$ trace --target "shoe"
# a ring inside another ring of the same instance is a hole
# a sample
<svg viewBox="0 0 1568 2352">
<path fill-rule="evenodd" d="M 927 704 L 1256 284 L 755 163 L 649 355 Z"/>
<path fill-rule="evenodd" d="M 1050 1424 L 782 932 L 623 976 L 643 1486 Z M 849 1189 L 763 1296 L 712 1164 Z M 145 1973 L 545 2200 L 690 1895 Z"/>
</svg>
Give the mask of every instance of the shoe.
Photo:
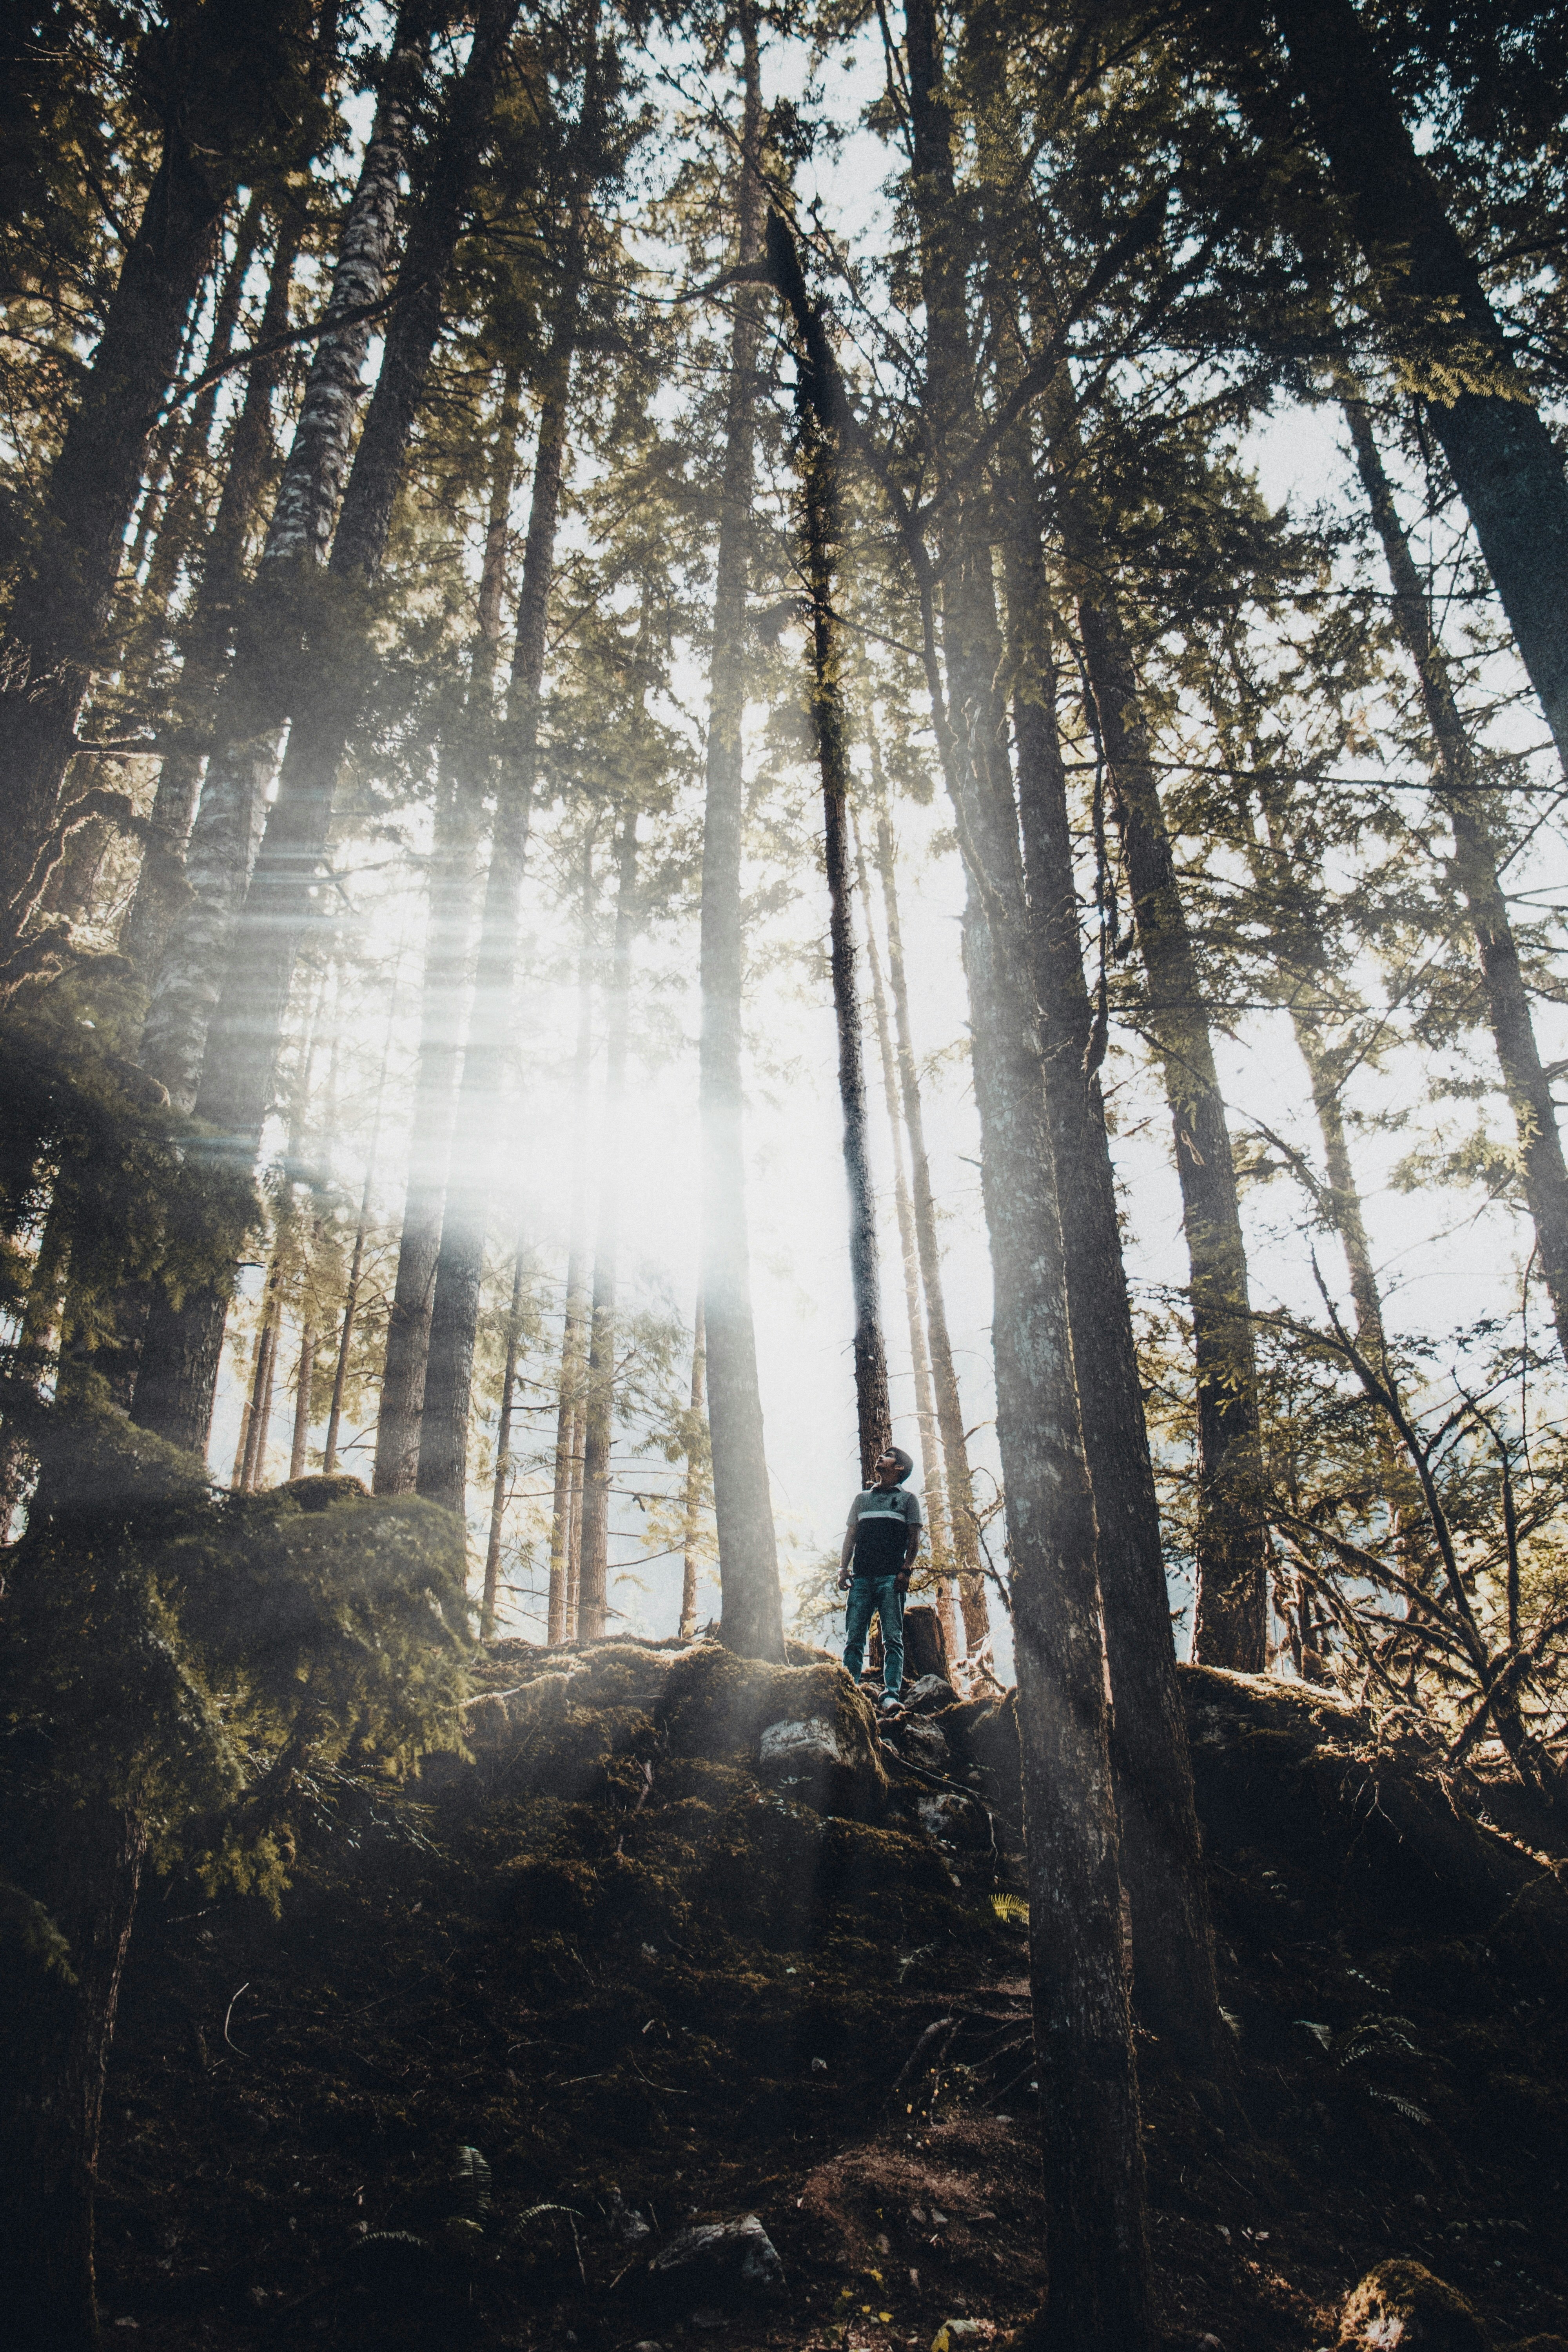
<svg viewBox="0 0 1568 2352">
<path fill-rule="evenodd" d="M 879 1702 L 879 1711 L 885 1715 L 892 1715 L 901 1712 L 901 1702 L 889 1693 L 884 1692 Z"/>
</svg>

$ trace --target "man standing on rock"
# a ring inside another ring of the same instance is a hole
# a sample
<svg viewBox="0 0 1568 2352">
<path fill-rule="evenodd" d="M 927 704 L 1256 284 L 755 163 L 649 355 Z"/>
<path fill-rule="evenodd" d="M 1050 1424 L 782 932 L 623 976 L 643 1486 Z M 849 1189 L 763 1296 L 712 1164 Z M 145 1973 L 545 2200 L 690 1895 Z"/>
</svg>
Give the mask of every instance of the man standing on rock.
<svg viewBox="0 0 1568 2352">
<path fill-rule="evenodd" d="M 890 1445 L 877 1459 L 875 1484 L 856 1495 L 850 1509 L 841 1557 L 838 1588 L 848 1592 L 844 1664 L 858 1682 L 872 1616 L 879 1617 L 884 1654 L 882 1710 L 887 1713 L 899 1706 L 903 1675 L 903 1606 L 921 1538 L 922 1524 L 919 1499 L 904 1485 L 914 1466 L 910 1455 Z"/>
</svg>

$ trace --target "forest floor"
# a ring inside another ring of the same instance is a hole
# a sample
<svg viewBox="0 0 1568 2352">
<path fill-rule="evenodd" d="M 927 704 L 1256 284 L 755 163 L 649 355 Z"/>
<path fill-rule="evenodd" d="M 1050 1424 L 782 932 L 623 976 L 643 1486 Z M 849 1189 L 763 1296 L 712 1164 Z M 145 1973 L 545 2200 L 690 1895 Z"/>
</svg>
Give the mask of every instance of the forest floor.
<svg viewBox="0 0 1568 2352">
<path fill-rule="evenodd" d="M 469 1764 L 438 1759 L 416 1791 L 329 1787 L 279 1919 L 247 1899 L 207 1900 L 177 1880 L 150 1890 L 133 1942 L 108 2096 L 100 2225 L 101 2299 L 110 2339 L 155 2347 L 661 2347 L 924 2348 L 952 2322 L 946 2352 L 1006 2329 L 1036 2304 L 1043 2271 L 1024 1936 L 992 1900 L 1021 1886 L 1011 1703 L 954 1705 L 901 1735 L 906 1756 L 949 1787 L 886 1763 L 868 1708 L 815 1652 L 785 1670 L 743 1665 L 719 1650 L 619 1643 L 564 1654 L 505 1643 L 487 1658 Z M 1289 2352 L 1335 2343 L 1345 2291 L 1380 2260 L 1414 2258 L 1471 2298 L 1499 2347 L 1568 2330 L 1568 1931 L 1543 1829 L 1496 1792 L 1479 1822 L 1408 1759 L 1370 1757 L 1349 1708 L 1301 1687 L 1184 1669 L 1216 1918 L 1222 1996 L 1238 2041 L 1239 2103 L 1183 2075 L 1157 2038 L 1140 2032 L 1153 2249 L 1167 2345 Z M 783 2277 L 723 2275 L 723 2253 L 650 2269 L 681 2231 L 758 2216 Z M 802 1743 L 759 1737 L 778 1722 L 816 1725 Z"/>
</svg>

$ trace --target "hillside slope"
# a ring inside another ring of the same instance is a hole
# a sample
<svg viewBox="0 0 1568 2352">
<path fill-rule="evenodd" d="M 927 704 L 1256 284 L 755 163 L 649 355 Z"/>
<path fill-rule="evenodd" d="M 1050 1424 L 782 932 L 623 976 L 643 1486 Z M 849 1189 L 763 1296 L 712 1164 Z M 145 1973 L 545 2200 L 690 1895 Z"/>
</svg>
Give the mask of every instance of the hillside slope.
<svg viewBox="0 0 1568 2352">
<path fill-rule="evenodd" d="M 101 2225 L 105 2315 L 144 2346 L 925 2346 L 952 2320 L 951 2351 L 1024 2315 L 1042 2283 L 1023 1933 L 993 1902 L 1021 1886 L 1011 1705 L 952 1704 L 911 1718 L 885 1756 L 869 1707 L 818 1653 L 784 1670 L 742 1664 L 717 1648 L 616 1643 L 572 1654 L 502 1643 L 487 1659 L 468 1766 L 447 1762 L 416 1793 L 329 1786 L 281 1918 L 175 1884 L 152 1890 L 133 1948 L 109 2101 Z M 1528 1822 L 1478 1825 L 1406 1760 L 1363 1757 L 1354 1716 L 1321 1693 L 1191 1670 L 1184 1675 L 1215 1904 L 1224 1999 L 1239 2038 L 1243 2112 L 1177 2073 L 1147 2033 L 1140 2041 L 1163 2324 L 1173 2347 L 1216 2337 L 1227 2352 L 1297 2352 L 1334 2341 L 1346 2290 L 1377 2261 L 1412 2256 L 1471 2297 L 1500 2346 L 1562 2326 L 1567 2304 L 1568 2030 L 1563 2002 L 1568 1905 Z M 679 2233 L 750 2216 L 762 2227 L 691 2242 Z"/>
</svg>

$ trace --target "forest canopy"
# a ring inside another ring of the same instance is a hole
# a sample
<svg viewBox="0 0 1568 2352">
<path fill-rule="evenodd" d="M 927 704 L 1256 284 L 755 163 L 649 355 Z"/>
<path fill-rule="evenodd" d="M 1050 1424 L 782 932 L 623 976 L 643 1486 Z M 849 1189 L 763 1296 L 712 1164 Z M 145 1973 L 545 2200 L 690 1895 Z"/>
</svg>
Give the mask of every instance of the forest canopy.
<svg viewBox="0 0 1568 2352">
<path fill-rule="evenodd" d="M 300 1788 L 458 1748 L 469 1641 L 701 1635 L 754 1660 L 835 1633 L 842 1513 L 890 1440 L 915 1454 L 929 1536 L 913 1578 L 956 1685 L 1018 1689 L 1033 1874 L 1100 1974 L 1082 2046 L 1111 2048 L 1106 2159 L 1136 2204 L 1136 2091 L 1117 1939 L 1176 1905 L 1169 2013 L 1203 2042 L 1216 2016 L 1173 1640 L 1199 1664 L 1336 1687 L 1381 1737 L 1462 1775 L 1485 1760 L 1556 1808 L 1568 1733 L 1568 1169 L 1563 1147 L 1568 593 L 1562 16 L 1532 5 L 1311 0 L 693 7 L 507 0 L 68 0 L 8 11 L 0 41 L 0 1518 L 18 1771 L 43 1808 L 6 1905 L 54 2001 L 97 1952 L 100 2058 L 142 1866 L 195 1868 L 280 1896 Z M 1148 2320 L 1085 2256 L 1058 2294 L 1131 2346 Z M 76 1800 L 92 1815 L 98 1911 L 56 1901 Z M 1060 2212 L 1078 2212 L 1093 2167 L 1063 2139 Z M 153 1682 L 76 1683 L 72 1643 Z"/>
</svg>

